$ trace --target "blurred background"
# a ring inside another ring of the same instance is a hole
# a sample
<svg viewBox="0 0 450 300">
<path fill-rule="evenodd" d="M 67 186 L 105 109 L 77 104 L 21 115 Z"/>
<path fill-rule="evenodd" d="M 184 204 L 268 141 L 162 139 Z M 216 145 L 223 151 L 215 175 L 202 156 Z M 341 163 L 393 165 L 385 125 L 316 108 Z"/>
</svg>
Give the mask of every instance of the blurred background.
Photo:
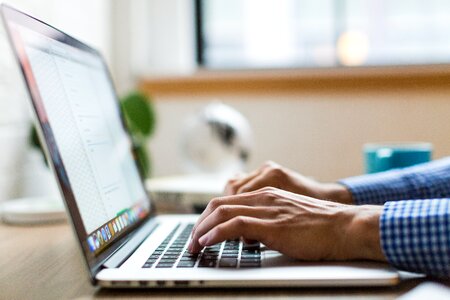
<svg viewBox="0 0 450 300">
<path fill-rule="evenodd" d="M 149 96 L 156 114 L 156 129 L 146 146 L 150 151 L 153 177 L 181 174 L 185 171 L 180 153 L 185 118 L 199 111 L 216 99 L 236 109 L 246 118 L 253 132 L 253 146 L 246 169 L 253 169 L 270 159 L 323 181 L 333 180 L 363 173 L 362 145 L 368 142 L 403 141 L 426 141 L 434 144 L 434 158 L 450 155 L 450 36 L 450 2 L 442 0 L 232 0 L 95 0 L 10 0 L 5 2 L 25 11 L 100 49 L 112 71 L 118 93 L 121 97 L 136 89 Z M 0 39 L 0 199 L 14 196 L 24 190 L 20 179 L 26 178 L 28 137 L 31 117 L 23 84 L 2 27 Z"/>
</svg>

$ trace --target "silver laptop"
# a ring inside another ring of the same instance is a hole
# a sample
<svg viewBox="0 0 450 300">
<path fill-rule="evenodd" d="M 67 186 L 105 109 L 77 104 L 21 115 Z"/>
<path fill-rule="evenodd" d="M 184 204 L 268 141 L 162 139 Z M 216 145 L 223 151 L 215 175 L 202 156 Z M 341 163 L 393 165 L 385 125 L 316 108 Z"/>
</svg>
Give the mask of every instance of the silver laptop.
<svg viewBox="0 0 450 300">
<path fill-rule="evenodd" d="M 260 244 L 247 245 L 238 240 L 231 240 L 206 248 L 199 254 L 190 254 L 186 249 L 197 215 L 155 215 L 153 205 L 146 191 L 133 156 L 130 137 L 125 127 L 109 72 L 101 55 L 94 49 L 55 28 L 3 4 L 1 10 L 8 34 L 28 89 L 37 120 L 40 137 L 46 149 L 46 154 L 56 178 L 93 284 L 108 287 L 264 287 L 287 286 L 293 287 L 308 286 L 372 286 L 395 285 L 399 279 L 397 272 L 384 264 L 366 262 L 338 263 L 310 263 L 293 260 Z"/>
</svg>

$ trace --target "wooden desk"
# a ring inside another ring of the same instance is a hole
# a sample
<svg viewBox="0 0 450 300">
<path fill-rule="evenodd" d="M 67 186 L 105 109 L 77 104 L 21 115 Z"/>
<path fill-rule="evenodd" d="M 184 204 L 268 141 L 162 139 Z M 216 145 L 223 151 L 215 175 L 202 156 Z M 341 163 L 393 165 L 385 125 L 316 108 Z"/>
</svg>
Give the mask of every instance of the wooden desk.
<svg viewBox="0 0 450 300">
<path fill-rule="evenodd" d="M 199 298 L 225 299 L 262 298 L 278 299 L 301 298 L 326 299 L 331 297 L 344 299 L 391 299 L 403 294 L 425 280 L 416 279 L 403 282 L 398 286 L 387 288 L 337 288 L 270 289 L 223 289 L 195 290 L 191 289 L 175 290 L 110 290 L 95 288 L 90 283 L 73 234 L 67 224 L 27 227 L 23 226 L 10 226 L 0 223 L 0 299 L 84 299 L 99 298 L 103 299 L 144 298 L 168 299 Z"/>
</svg>

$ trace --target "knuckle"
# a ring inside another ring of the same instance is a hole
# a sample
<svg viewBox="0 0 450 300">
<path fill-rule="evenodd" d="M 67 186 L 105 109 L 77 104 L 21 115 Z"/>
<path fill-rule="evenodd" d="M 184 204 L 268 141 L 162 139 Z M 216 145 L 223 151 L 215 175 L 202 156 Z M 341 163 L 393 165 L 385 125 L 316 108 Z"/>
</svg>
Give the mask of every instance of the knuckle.
<svg viewBox="0 0 450 300">
<path fill-rule="evenodd" d="M 233 179 L 229 179 L 226 184 L 226 186 L 232 187 L 236 185 L 236 182 L 239 180 L 236 178 L 231 178 Z"/>
<path fill-rule="evenodd" d="M 210 206 L 210 208 L 215 209 L 220 206 L 221 202 L 221 199 L 219 198 L 214 198 L 209 202 L 208 206 Z"/>
<path fill-rule="evenodd" d="M 273 178 L 281 178 L 285 177 L 285 173 L 283 169 L 284 168 L 278 167 L 280 166 L 276 166 L 271 168 L 268 170 L 268 175 Z"/>
<path fill-rule="evenodd" d="M 278 198 L 276 194 L 276 189 L 272 187 L 266 187 L 265 190 L 261 191 L 262 195 L 262 197 L 268 200 L 274 200 Z"/>
<path fill-rule="evenodd" d="M 286 199 L 279 197 L 278 197 L 274 199 L 275 204 L 282 207 L 286 211 L 287 211 L 289 210 L 285 207 L 290 207 L 290 201 Z"/>
<path fill-rule="evenodd" d="M 230 213 L 230 207 L 226 206 L 221 206 L 216 209 L 216 210 L 219 215 L 225 217 L 229 215 Z"/>
<path fill-rule="evenodd" d="M 247 218 L 243 216 L 239 216 L 237 217 L 236 217 L 234 221 L 236 226 L 239 228 L 244 227 L 242 226 L 246 226 L 247 222 Z"/>
<path fill-rule="evenodd" d="M 289 215 L 290 211 L 289 209 L 283 206 L 277 206 L 275 210 L 275 214 L 278 218 L 279 219 L 283 216 Z"/>
</svg>

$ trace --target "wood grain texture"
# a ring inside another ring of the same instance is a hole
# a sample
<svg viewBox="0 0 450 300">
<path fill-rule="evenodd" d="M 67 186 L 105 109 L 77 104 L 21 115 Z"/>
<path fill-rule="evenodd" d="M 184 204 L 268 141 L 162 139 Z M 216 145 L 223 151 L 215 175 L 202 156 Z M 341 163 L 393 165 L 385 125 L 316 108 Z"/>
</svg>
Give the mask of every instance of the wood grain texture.
<svg viewBox="0 0 450 300">
<path fill-rule="evenodd" d="M 385 288 L 337 288 L 269 289 L 207 289 L 199 290 L 191 289 L 169 290 L 122 290 L 109 290 L 96 288 L 91 286 L 73 235 L 67 224 L 30 227 L 0 225 L 0 252 L 1 256 L 0 265 L 0 299 L 48 299 L 127 299 L 131 298 L 142 299 L 150 298 L 155 299 L 249 299 L 330 299 L 393 299 L 419 284 L 423 280 L 413 280 L 404 282 L 397 287 Z"/>
<path fill-rule="evenodd" d="M 450 65 L 428 65 L 422 66 L 376 67 L 352 68 L 339 68 L 276 70 L 238 71 L 216 71 L 200 70 L 193 74 L 182 76 L 166 76 L 141 78 L 139 85 L 140 89 L 157 98 L 161 96 L 179 94 L 188 96 L 190 95 L 224 93 L 271 93 L 283 91 L 288 92 L 300 91 L 317 92 L 321 93 L 325 90 L 331 90 L 337 92 L 380 90 L 406 90 L 412 88 L 425 90 L 446 86 L 450 83 Z"/>
</svg>

